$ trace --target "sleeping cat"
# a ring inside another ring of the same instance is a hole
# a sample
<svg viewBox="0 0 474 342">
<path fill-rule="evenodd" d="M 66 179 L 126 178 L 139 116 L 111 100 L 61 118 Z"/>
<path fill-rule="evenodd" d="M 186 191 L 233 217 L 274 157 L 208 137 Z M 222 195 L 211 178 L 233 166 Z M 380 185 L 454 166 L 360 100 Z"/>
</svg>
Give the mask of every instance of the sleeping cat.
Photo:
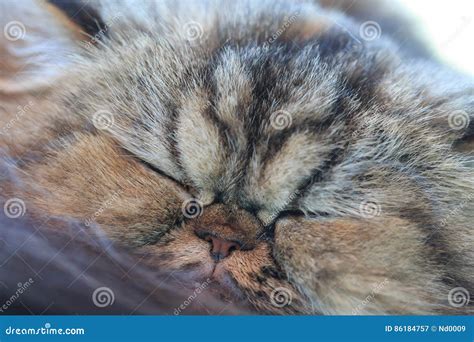
<svg viewBox="0 0 474 342">
<path fill-rule="evenodd" d="M 64 228 L 61 222 L 71 220 L 137 255 L 148 255 L 142 262 L 157 272 L 170 272 L 188 287 L 206 283 L 226 303 L 243 303 L 250 312 L 280 314 L 472 314 L 471 295 L 474 291 L 474 173 L 472 156 L 474 85 L 471 78 L 456 73 L 434 59 L 402 15 L 392 15 L 383 2 L 279 1 L 103 1 L 99 2 L 59 1 L 34 5 L 25 0 L 4 10 L 1 25 L 18 24 L 0 44 L 4 57 L 0 97 L 2 169 L 2 204 L 10 221 L 26 210 L 32 221 L 57 220 L 48 231 L 53 236 Z M 48 11 L 31 21 L 31 11 Z"/>
</svg>

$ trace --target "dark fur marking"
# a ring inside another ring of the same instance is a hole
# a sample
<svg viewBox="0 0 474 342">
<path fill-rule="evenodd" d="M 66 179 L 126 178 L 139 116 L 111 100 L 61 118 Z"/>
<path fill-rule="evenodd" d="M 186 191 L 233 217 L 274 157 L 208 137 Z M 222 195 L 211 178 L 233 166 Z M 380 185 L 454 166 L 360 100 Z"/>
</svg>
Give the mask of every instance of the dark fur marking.
<svg viewBox="0 0 474 342">
<path fill-rule="evenodd" d="M 267 284 L 265 283 L 267 282 L 266 278 L 261 275 L 257 273 L 255 273 L 250 275 L 250 278 L 261 285 Z"/>
<path fill-rule="evenodd" d="M 276 131 L 275 130 L 276 134 L 272 135 L 268 141 L 265 141 L 265 145 L 269 146 L 263 155 L 262 160 L 262 164 L 264 165 L 273 159 L 277 154 L 284 146 L 295 134 L 309 130 L 313 134 L 317 135 L 328 130 L 327 129 L 334 123 L 334 118 L 332 117 L 322 121 L 310 119 L 305 119 L 300 123 L 293 125 L 286 129 L 280 131 Z M 309 133 L 308 136 L 312 136 Z"/>
<path fill-rule="evenodd" d="M 86 33 L 91 36 L 96 36 L 100 39 L 102 38 L 102 35 L 107 35 L 106 25 L 103 21 L 98 12 L 86 3 L 80 0 L 48 0 L 48 2 L 55 6 L 63 12 L 76 24 L 83 28 Z M 100 32 L 103 34 L 98 35 L 96 34 Z"/>
<path fill-rule="evenodd" d="M 336 64 L 340 62 L 335 58 L 343 52 L 346 57 L 351 55 L 357 56 L 363 48 L 363 46 L 360 41 L 356 41 L 349 33 L 344 31 L 337 27 L 333 27 L 323 32 L 316 37 L 315 37 L 314 41 L 317 46 L 320 58 L 325 62 L 331 64 Z"/>
<path fill-rule="evenodd" d="M 187 263 L 181 266 L 180 269 L 182 271 L 191 271 L 197 269 L 201 264 L 201 262 L 189 262 L 191 263 Z"/>
<path fill-rule="evenodd" d="M 161 261 L 171 261 L 175 259 L 175 255 L 173 253 L 169 252 L 160 252 L 158 256 L 158 259 Z"/>
</svg>

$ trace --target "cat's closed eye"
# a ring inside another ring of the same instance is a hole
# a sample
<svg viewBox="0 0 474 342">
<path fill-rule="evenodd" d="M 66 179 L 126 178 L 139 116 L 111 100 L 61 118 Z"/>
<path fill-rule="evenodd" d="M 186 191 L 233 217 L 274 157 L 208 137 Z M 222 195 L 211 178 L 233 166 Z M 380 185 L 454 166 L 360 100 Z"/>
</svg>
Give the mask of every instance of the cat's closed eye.
<svg viewBox="0 0 474 342">
<path fill-rule="evenodd" d="M 174 176 L 163 172 L 163 171 L 151 163 L 146 161 L 142 159 L 137 159 L 137 161 L 151 171 L 160 176 L 171 180 L 181 187 L 187 192 L 191 195 L 195 195 L 195 197 L 198 193 L 198 191 L 194 188 L 192 186 L 192 184 L 188 183 L 183 183 L 173 177 Z"/>
</svg>

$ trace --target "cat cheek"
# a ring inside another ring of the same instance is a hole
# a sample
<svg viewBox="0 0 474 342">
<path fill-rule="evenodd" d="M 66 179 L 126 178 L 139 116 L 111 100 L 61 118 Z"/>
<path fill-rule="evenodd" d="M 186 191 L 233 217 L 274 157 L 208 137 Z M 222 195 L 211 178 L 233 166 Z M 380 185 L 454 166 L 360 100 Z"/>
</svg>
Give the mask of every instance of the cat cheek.
<svg viewBox="0 0 474 342">
<path fill-rule="evenodd" d="M 357 314 L 394 313 L 402 313 L 408 306 L 412 312 L 417 314 L 428 313 L 433 309 L 433 299 L 440 295 L 436 293 L 440 276 L 432 258 L 423 243 L 424 235 L 413 223 L 405 219 L 390 217 L 381 217 L 374 219 L 357 219 L 343 218 L 321 221 L 305 219 L 287 219 L 277 224 L 275 231 L 275 247 L 274 256 L 293 282 L 318 305 L 317 310 L 325 314 L 354 314 L 356 309 Z M 372 292 L 375 287 L 380 294 L 379 298 L 358 309 L 357 305 Z"/>
<path fill-rule="evenodd" d="M 209 253 L 209 244 L 199 238 L 190 230 L 181 228 L 172 231 L 157 244 L 140 248 L 139 252 L 144 252 L 152 256 L 148 262 L 151 266 L 161 271 L 172 271 L 184 281 L 188 280 L 191 281 L 207 278 L 213 271 L 213 263 Z"/>
<path fill-rule="evenodd" d="M 234 282 L 244 294 L 247 298 L 247 301 L 258 311 L 274 314 L 300 314 L 309 312 L 306 301 L 303 297 L 292 284 L 288 282 L 286 276 L 280 272 L 280 267 L 275 262 L 271 255 L 271 248 L 269 244 L 265 243 L 259 243 L 253 250 L 245 252 L 236 252 L 223 263 L 226 271 Z"/>
</svg>

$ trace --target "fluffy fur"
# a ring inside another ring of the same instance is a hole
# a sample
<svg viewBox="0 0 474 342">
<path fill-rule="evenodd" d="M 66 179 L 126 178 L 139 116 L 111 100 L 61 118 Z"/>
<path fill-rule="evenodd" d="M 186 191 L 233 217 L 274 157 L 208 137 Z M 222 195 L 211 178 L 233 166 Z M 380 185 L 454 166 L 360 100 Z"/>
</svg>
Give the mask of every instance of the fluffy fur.
<svg viewBox="0 0 474 342">
<path fill-rule="evenodd" d="M 68 68 L 50 80 L 52 86 L 17 95 L 19 101 L 33 101 L 26 120 L 15 121 L 0 137 L 8 176 L 1 184 L 4 199 L 21 198 L 34 221 L 46 218 L 74 220 L 100 228 L 115 243 L 132 249 L 132 254 L 147 254 L 145 265 L 160 272 L 179 274 L 180 281 L 188 285 L 212 280 L 222 301 L 245 305 L 259 313 L 366 314 L 427 314 L 472 312 L 470 304 L 457 308 L 448 303 L 451 288 L 462 287 L 474 294 L 474 248 L 473 221 L 474 172 L 469 146 L 473 134 L 474 90 L 472 80 L 451 71 L 430 58 L 427 51 L 412 34 L 406 47 L 379 14 L 382 36 L 370 42 L 360 37 L 360 16 L 325 9 L 310 1 L 240 1 L 235 2 L 191 1 L 136 2 L 132 1 L 105 1 L 92 8 L 99 24 L 95 37 L 74 43 L 87 47 L 86 52 L 70 47 L 75 56 L 63 56 Z M 200 231 L 236 241 L 243 247 L 216 264 L 211 257 L 209 243 L 200 236 Z M 14 96 L 3 101 L 5 123 L 15 117 Z M 471 123 L 457 130 L 449 120 L 455 112 Z M 200 206 L 201 215 L 184 215 L 191 199 Z M 65 228 L 60 224 L 47 230 L 51 235 Z M 278 295 L 282 293 L 291 299 L 280 305 Z"/>
</svg>

